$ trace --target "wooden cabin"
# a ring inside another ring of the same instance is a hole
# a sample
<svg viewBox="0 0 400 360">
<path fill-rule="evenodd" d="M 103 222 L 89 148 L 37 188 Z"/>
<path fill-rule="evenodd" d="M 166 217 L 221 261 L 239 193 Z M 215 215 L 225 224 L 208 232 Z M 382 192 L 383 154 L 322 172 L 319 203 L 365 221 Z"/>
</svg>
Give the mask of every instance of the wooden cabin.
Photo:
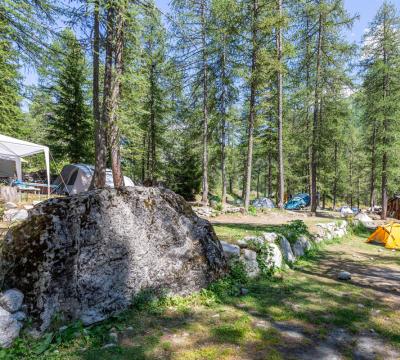
<svg viewBox="0 0 400 360">
<path fill-rule="evenodd" d="M 397 195 L 392 198 L 388 200 L 387 215 L 392 218 L 395 218 L 400 220 L 400 195 Z"/>
</svg>

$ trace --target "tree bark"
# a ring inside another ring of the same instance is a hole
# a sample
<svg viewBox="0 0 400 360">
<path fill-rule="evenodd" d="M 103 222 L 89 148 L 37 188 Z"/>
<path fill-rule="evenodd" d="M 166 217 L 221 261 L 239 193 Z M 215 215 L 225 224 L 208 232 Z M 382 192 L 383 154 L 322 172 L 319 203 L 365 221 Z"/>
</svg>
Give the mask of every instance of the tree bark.
<svg viewBox="0 0 400 360">
<path fill-rule="evenodd" d="M 375 204 L 375 199 L 376 195 L 375 193 L 376 171 L 376 134 L 377 130 L 376 125 L 376 120 L 374 120 L 373 127 L 372 137 L 371 158 L 371 164 L 370 185 L 370 202 L 371 212 L 374 208 Z"/>
<path fill-rule="evenodd" d="M 335 142 L 334 149 L 334 172 L 335 170 L 333 189 L 333 210 L 335 210 L 336 209 L 337 193 L 338 173 L 338 163 L 337 165 L 338 159 L 338 144 L 339 143 Z"/>
<path fill-rule="evenodd" d="M 382 208 L 381 219 L 384 220 L 387 218 L 387 205 L 388 201 L 387 194 L 387 189 L 388 177 L 387 173 L 388 165 L 388 156 L 386 147 L 387 145 L 387 134 L 389 130 L 388 128 L 389 126 L 387 115 L 386 104 L 388 89 L 388 81 L 389 81 L 387 72 L 388 62 L 388 55 L 386 47 L 387 46 L 386 41 L 384 41 L 383 50 L 383 59 L 385 67 L 383 90 L 384 115 L 383 128 L 383 136 L 382 141 L 383 145 L 382 164 L 382 176 L 381 180 L 382 202 Z M 384 35 L 385 40 L 386 38 L 387 27 L 386 20 L 386 12 L 384 12 L 383 29 Z"/>
<path fill-rule="evenodd" d="M 224 35 L 224 40 L 222 56 L 221 62 L 222 72 L 222 80 L 221 84 L 222 88 L 221 99 L 221 174 L 222 188 L 221 194 L 222 206 L 224 207 L 226 203 L 227 190 L 226 169 L 226 158 L 225 154 L 226 138 L 226 113 L 225 98 L 226 94 L 225 87 L 225 82 L 226 74 L 225 72 L 226 60 L 225 37 Z"/>
<path fill-rule="evenodd" d="M 155 102 L 154 98 L 155 86 L 155 65 L 154 62 L 151 66 L 150 75 L 150 124 L 149 128 L 150 132 L 149 137 L 150 142 L 149 151 L 150 164 L 149 165 L 149 175 L 152 182 L 155 180 L 156 156 L 156 135 L 155 112 Z"/>
<path fill-rule="evenodd" d="M 99 62 L 100 50 L 100 26 L 99 15 L 100 9 L 99 0 L 94 0 L 94 15 L 93 44 L 93 115 L 95 122 L 95 168 L 90 187 L 91 189 L 96 188 L 104 188 L 106 181 L 107 144 L 107 136 L 106 127 L 101 116 L 100 110 L 99 87 L 100 89 L 99 78 Z M 109 24 L 106 25 L 109 29 Z"/>
<path fill-rule="evenodd" d="M 278 207 L 283 209 L 284 201 L 284 170 L 283 147 L 283 86 L 282 63 L 282 32 L 281 25 L 278 26 L 276 37 L 277 56 L 278 64 L 277 79 L 278 101 L 277 107 L 278 121 Z M 282 0 L 277 0 L 278 11 L 278 15 L 282 18 Z"/>
<path fill-rule="evenodd" d="M 255 111 L 256 81 L 257 52 L 258 50 L 257 28 L 258 8 L 258 0 L 253 0 L 252 38 L 251 74 L 250 87 L 249 112 L 248 133 L 248 137 L 247 156 L 245 172 L 245 182 L 244 205 L 245 209 L 248 210 L 250 203 L 251 180 L 252 178 L 252 165 L 253 151 L 254 133 Z"/>
<path fill-rule="evenodd" d="M 202 201 L 204 205 L 208 204 L 208 190 L 209 192 L 208 183 L 208 106 L 208 71 L 207 64 L 206 23 L 206 18 L 205 20 L 206 13 L 205 4 L 205 0 L 200 0 L 201 2 L 200 6 L 201 18 L 201 33 L 202 51 L 203 85 L 203 129 L 203 158 L 202 165 L 203 169 L 202 180 Z"/>
<path fill-rule="evenodd" d="M 110 105 L 110 141 L 111 163 L 114 185 L 115 188 L 119 188 L 125 185 L 121 167 L 120 138 L 118 122 L 118 112 L 119 100 L 121 96 L 121 83 L 123 72 L 123 59 L 124 37 L 124 30 L 125 4 L 117 4 L 114 9 L 115 23 L 115 39 L 113 43 L 114 62 L 115 70 L 112 76 L 112 81 Z"/>
<path fill-rule="evenodd" d="M 311 212 L 316 213 L 318 203 L 317 196 L 317 168 L 318 138 L 319 130 L 318 126 L 318 122 L 320 102 L 320 88 L 321 66 L 322 49 L 323 27 L 323 16 L 320 12 L 319 19 L 318 31 L 317 48 L 317 62 L 316 69 L 315 92 L 313 118 L 312 141 L 311 164 L 312 185 L 311 188 Z"/>
</svg>

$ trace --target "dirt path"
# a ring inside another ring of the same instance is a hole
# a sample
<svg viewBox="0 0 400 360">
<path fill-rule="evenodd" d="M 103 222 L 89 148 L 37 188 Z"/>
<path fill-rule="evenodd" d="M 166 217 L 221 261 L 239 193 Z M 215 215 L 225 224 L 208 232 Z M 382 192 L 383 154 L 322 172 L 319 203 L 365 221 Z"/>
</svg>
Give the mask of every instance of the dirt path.
<svg viewBox="0 0 400 360">
<path fill-rule="evenodd" d="M 325 329 L 327 334 L 323 340 L 316 338 L 313 333 L 308 337 L 309 345 L 305 347 L 303 340 L 300 346 L 294 346 L 289 353 L 287 345 L 282 351 L 288 358 L 309 359 L 342 359 L 346 358 L 359 359 L 400 359 L 400 351 L 390 343 L 390 339 L 384 337 L 389 331 L 392 338 L 399 338 L 400 283 L 400 263 L 399 252 L 394 252 L 378 245 L 364 243 L 366 238 L 355 236 L 338 244 L 329 245 L 322 253 L 320 259 L 310 266 L 298 267 L 297 271 L 314 281 L 333 285 L 339 283 L 337 276 L 339 271 L 344 270 L 351 273 L 351 280 L 347 282 L 349 291 L 341 293 L 342 298 L 348 299 L 348 305 L 342 309 L 343 314 L 354 315 L 350 308 L 356 306 L 365 318 L 358 319 L 359 325 L 347 327 L 339 327 L 329 324 Z M 302 337 L 302 332 L 297 330 L 296 338 Z M 331 314 L 327 313 L 325 317 L 329 319 Z M 368 326 L 363 326 L 364 319 Z M 333 298 L 336 293 L 332 292 Z"/>
</svg>

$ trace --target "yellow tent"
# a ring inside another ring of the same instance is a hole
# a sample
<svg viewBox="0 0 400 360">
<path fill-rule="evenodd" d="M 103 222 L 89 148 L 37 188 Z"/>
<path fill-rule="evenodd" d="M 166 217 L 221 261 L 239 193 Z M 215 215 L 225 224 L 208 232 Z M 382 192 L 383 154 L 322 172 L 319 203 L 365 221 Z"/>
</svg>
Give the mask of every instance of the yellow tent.
<svg viewBox="0 0 400 360">
<path fill-rule="evenodd" d="M 383 243 L 386 248 L 393 249 L 400 249 L 400 224 L 396 223 L 391 223 L 379 227 L 375 230 L 367 240 L 367 242 L 377 241 Z"/>
</svg>

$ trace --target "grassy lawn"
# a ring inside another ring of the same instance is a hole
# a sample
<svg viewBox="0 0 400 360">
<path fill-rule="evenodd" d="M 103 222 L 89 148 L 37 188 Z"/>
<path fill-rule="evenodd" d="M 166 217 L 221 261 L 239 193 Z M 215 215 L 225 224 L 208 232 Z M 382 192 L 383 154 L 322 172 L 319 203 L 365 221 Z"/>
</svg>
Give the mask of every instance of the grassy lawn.
<svg viewBox="0 0 400 360">
<path fill-rule="evenodd" d="M 84 329 L 79 323 L 62 330 L 56 329 L 41 340 L 34 340 L 25 335 L 9 350 L 0 350 L 0 359 L 131 359 L 172 359 L 176 360 L 209 359 L 221 360 L 228 359 L 291 359 L 296 354 L 328 340 L 335 329 L 341 329 L 351 336 L 364 332 L 372 332 L 385 339 L 385 344 L 400 348 L 400 315 L 396 302 L 388 295 L 387 299 L 373 287 L 363 286 L 355 282 L 339 282 L 326 271 L 332 256 L 347 262 L 354 261 L 354 252 L 362 254 L 358 260 L 363 267 L 373 266 L 400 272 L 398 254 L 364 243 L 364 234 L 358 233 L 339 242 L 332 242 L 309 254 L 308 258 L 297 262 L 293 269 L 278 273 L 271 277 L 250 281 L 228 280 L 219 282 L 210 289 L 188 297 L 158 300 L 147 294 L 137 298 L 131 309 L 99 325 Z M 264 231 L 278 231 L 280 227 L 237 225 L 219 225 L 214 227 L 222 240 L 234 241 L 245 235 L 259 234 Z M 351 358 L 354 342 L 349 342 L 340 348 L 341 355 Z M 239 295 L 239 286 L 243 286 L 250 291 L 244 296 Z"/>
</svg>

